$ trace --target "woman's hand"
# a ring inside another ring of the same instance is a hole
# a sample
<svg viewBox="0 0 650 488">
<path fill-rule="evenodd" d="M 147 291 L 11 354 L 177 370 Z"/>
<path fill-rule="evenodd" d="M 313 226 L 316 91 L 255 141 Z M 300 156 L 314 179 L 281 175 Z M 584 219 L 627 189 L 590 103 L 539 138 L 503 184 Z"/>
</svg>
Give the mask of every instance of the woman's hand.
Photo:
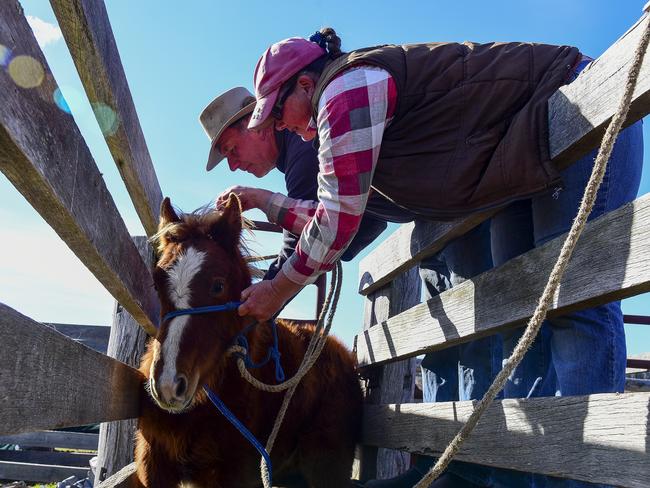
<svg viewBox="0 0 650 488">
<path fill-rule="evenodd" d="M 262 189 L 236 185 L 229 188 L 220 194 L 215 201 L 215 208 L 220 209 L 227 201 L 230 193 L 234 193 L 239 197 L 242 207 L 242 211 L 244 211 L 256 208 L 265 211 L 268 205 L 268 201 L 272 195 L 272 192 Z"/>
<path fill-rule="evenodd" d="M 259 321 L 264 321 L 268 320 L 278 313 L 278 312 L 288 300 L 301 290 L 302 286 L 290 281 L 281 270 L 273 280 L 265 280 L 258 283 L 254 284 L 242 291 L 241 296 L 242 303 L 238 309 L 239 316 L 250 316 Z"/>
</svg>

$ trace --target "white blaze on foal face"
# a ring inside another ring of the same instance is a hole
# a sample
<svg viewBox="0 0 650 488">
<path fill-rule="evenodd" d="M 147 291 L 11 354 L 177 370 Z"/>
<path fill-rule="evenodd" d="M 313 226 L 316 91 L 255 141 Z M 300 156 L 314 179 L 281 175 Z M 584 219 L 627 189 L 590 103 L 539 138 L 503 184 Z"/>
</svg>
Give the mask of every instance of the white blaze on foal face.
<svg viewBox="0 0 650 488">
<path fill-rule="evenodd" d="M 177 309 L 183 309 L 190 308 L 191 292 L 191 284 L 194 278 L 200 271 L 207 254 L 190 247 L 178 259 L 168 272 L 169 288 L 169 299 Z M 182 337 L 189 320 L 190 315 L 183 315 L 169 319 L 167 335 L 162 346 L 162 350 L 160 354 L 163 359 L 163 370 L 157 381 L 158 387 L 166 398 L 173 398 L 177 375 L 184 372 L 178 372 L 176 366 Z M 153 370 L 154 364 L 152 363 L 151 377 L 153 378 Z"/>
</svg>

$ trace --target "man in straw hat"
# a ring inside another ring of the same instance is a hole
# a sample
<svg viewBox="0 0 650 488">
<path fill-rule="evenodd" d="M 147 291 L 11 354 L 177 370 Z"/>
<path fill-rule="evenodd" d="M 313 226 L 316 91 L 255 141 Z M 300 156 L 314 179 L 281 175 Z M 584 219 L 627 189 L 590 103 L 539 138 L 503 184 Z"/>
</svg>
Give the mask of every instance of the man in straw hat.
<svg viewBox="0 0 650 488">
<path fill-rule="evenodd" d="M 231 171 L 241 170 L 260 178 L 266 175 L 275 168 L 284 174 L 287 194 L 291 198 L 305 201 L 306 205 L 316 205 L 318 164 L 317 153 L 311 142 L 305 142 L 299 136 L 288 131 L 276 131 L 272 125 L 257 131 L 247 129 L 251 114 L 255 106 L 255 98 L 245 87 L 235 87 L 216 97 L 201 113 L 199 119 L 211 142 L 211 146 L 206 167 L 207 172 L 211 170 L 225 158 Z M 233 186 L 221 193 L 215 202 L 218 207 L 232 191 L 240 197 L 243 211 L 255 208 L 263 209 L 273 192 L 262 189 L 240 186 Z M 357 240 L 351 245 L 343 259 L 350 260 L 362 249 L 371 242 L 387 227 L 385 221 L 368 216 L 362 223 Z M 270 265 L 264 279 L 272 279 L 281 268 L 283 264 L 293 253 L 299 237 L 285 230 L 283 234 L 283 245 L 276 260 Z"/>
</svg>

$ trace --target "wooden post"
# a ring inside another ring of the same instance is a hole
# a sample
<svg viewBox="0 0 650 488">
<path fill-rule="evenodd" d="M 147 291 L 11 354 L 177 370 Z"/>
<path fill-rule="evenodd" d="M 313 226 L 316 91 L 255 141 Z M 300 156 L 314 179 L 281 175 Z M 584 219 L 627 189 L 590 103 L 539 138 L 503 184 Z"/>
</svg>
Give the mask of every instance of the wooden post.
<svg viewBox="0 0 650 488">
<path fill-rule="evenodd" d="M 137 419 L 129 419 L 120 421 L 102 423 L 100 427 L 98 454 L 95 476 L 95 484 L 99 483 L 133 461 L 134 451 L 134 435 L 137 424 Z M 122 306 L 116 302 L 108 347 L 108 355 L 129 365 L 137 368 L 139 364 L 148 337 L 144 330 Z M 149 264 L 153 263 L 153 252 L 145 237 L 134 237 L 134 242 L 140 253 L 144 262 Z"/>
<path fill-rule="evenodd" d="M 399 276 L 388 285 L 374 292 L 366 297 L 364 309 L 364 330 L 374 326 L 381 327 L 387 319 L 419 303 L 421 294 L 421 282 L 417 267 Z M 415 370 L 415 358 L 410 358 L 368 371 L 368 383 L 366 389 L 366 404 L 408 403 L 413 401 Z M 362 447 L 360 456 L 361 460 L 360 476 L 361 480 L 391 478 L 405 471 L 410 465 L 410 454 L 389 449 L 370 447 Z M 365 338 L 365 334 L 356 339 L 362 342 Z"/>
</svg>

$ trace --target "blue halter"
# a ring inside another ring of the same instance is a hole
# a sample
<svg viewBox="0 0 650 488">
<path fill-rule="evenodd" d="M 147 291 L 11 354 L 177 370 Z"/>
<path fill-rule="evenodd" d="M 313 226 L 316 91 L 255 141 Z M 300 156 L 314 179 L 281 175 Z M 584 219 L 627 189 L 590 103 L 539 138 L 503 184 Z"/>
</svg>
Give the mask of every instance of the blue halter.
<svg viewBox="0 0 650 488">
<path fill-rule="evenodd" d="M 284 381 L 285 375 L 280 362 L 280 353 L 278 347 L 277 325 L 274 320 L 270 320 L 274 342 L 269 348 L 266 358 L 258 363 L 253 362 L 249 353 L 249 345 L 245 335 L 250 330 L 259 323 L 256 321 L 244 328 L 235 338 L 234 342 L 246 350 L 246 355 L 240 354 L 247 368 L 260 368 L 273 359 L 275 366 L 275 375 L 278 382 Z M 243 425 L 216 394 L 206 384 L 203 388 L 211 402 L 232 425 L 251 443 L 264 459 L 268 469 L 269 485 L 272 485 L 272 465 L 269 453 L 250 431 Z M 215 312 L 236 310 L 242 302 L 228 302 L 221 305 L 207 306 L 171 311 L 164 316 L 161 323 L 182 315 L 194 315 Z"/>
</svg>

